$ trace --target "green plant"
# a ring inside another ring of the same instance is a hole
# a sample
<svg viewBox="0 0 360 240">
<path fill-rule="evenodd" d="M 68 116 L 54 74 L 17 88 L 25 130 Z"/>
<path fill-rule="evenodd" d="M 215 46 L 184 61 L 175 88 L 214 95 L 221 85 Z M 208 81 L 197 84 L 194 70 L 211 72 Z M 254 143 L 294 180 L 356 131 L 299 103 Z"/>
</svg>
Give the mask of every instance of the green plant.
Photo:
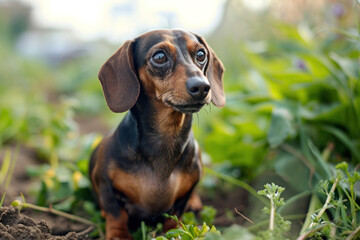
<svg viewBox="0 0 360 240">
<path fill-rule="evenodd" d="M 201 211 L 199 213 L 200 219 L 198 219 L 192 211 L 186 212 L 183 214 L 181 218 L 183 223 L 185 224 L 200 225 L 205 222 L 207 225 L 211 227 L 213 224 L 217 211 L 216 209 L 210 206 L 205 205 Z"/>
<path fill-rule="evenodd" d="M 191 225 L 187 225 L 183 223 L 175 216 L 170 216 L 168 215 L 166 216 L 176 221 L 180 228 L 176 229 L 169 230 L 165 235 L 166 236 L 161 236 L 154 239 L 159 240 L 165 240 L 178 238 L 186 240 L 199 240 L 204 239 L 207 234 L 212 232 L 213 233 L 220 234 L 220 232 L 218 232 L 214 226 L 210 227 L 204 222 L 201 228 L 195 225 L 189 224 Z"/>
<path fill-rule="evenodd" d="M 84 206 L 84 210 L 92 217 L 94 221 L 99 221 L 100 217 L 100 212 L 96 209 L 93 195 L 91 192 L 91 185 L 88 176 L 88 161 L 91 153 L 101 138 L 100 136 L 91 134 L 78 139 L 72 143 L 75 144 L 66 150 L 70 152 L 75 159 L 75 160 L 70 159 L 61 161 L 59 166 L 55 168 L 50 164 L 43 164 L 40 168 L 39 166 L 33 167 L 29 166 L 27 169 L 29 176 L 35 179 L 40 179 L 34 191 L 36 195 L 38 205 L 43 206 L 47 206 L 51 205 L 56 209 L 64 211 L 74 211 L 80 206 Z"/>
<path fill-rule="evenodd" d="M 260 239 L 284 239 L 283 234 L 287 232 L 290 228 L 290 222 L 283 219 L 276 211 L 276 209 L 284 204 L 284 200 L 280 197 L 282 193 L 285 189 L 276 185 L 274 183 L 270 184 L 265 184 L 265 189 L 258 192 L 259 195 L 266 196 L 270 201 L 270 208 L 266 207 L 262 211 L 270 215 L 269 226 L 268 230 L 260 233 Z"/>
<path fill-rule="evenodd" d="M 320 192 L 326 196 L 326 199 L 322 207 L 318 210 L 315 209 L 319 205 L 320 201 L 317 200 L 317 196 L 313 194 L 312 201 L 315 204 L 310 204 L 307 220 L 304 225 L 299 240 L 314 236 L 322 236 L 328 238 L 342 237 L 348 239 L 355 239 L 360 236 L 360 229 L 357 222 L 360 217 L 360 207 L 356 201 L 357 195 L 354 185 L 360 181 L 360 176 L 359 172 L 355 170 L 349 171 L 349 165 L 345 162 L 336 165 L 337 170 L 335 176 L 329 180 L 325 180 L 320 183 Z M 330 182 L 332 182 L 330 190 L 329 187 Z"/>
<path fill-rule="evenodd" d="M 297 25 L 274 21 L 269 25 L 277 27 L 271 31 L 266 31 L 266 37 L 242 40 L 235 34 L 244 30 L 235 28 L 227 36 L 221 37 L 221 43 L 226 42 L 225 54 L 220 56 L 226 65 L 225 82 L 227 101 L 225 108 L 220 111 L 211 108 L 200 115 L 199 119 L 202 123 L 198 129 L 195 124 L 195 131 L 204 149 L 211 157 L 213 164 L 227 162 L 241 169 L 241 178 L 246 179 L 253 178 L 263 170 L 275 166 L 275 172 L 288 179 L 308 178 L 309 172 L 313 171 L 317 175 L 312 186 L 321 179 L 323 174 L 309 141 L 319 149 L 325 149 L 330 143 L 334 147 L 327 160 L 338 163 L 337 156 L 343 156 L 355 165 L 360 161 L 359 149 L 360 95 L 359 51 L 360 44 L 358 31 L 351 26 L 345 31 L 338 28 L 326 28 L 321 31 L 305 21 Z M 289 169 L 295 164 L 301 169 L 296 177 L 289 176 Z M 292 184 L 301 191 L 311 189 L 304 180 L 302 185 Z M 221 49 L 220 42 L 215 42 L 214 49 Z M 316 171 L 311 170 L 317 166 Z"/>
</svg>

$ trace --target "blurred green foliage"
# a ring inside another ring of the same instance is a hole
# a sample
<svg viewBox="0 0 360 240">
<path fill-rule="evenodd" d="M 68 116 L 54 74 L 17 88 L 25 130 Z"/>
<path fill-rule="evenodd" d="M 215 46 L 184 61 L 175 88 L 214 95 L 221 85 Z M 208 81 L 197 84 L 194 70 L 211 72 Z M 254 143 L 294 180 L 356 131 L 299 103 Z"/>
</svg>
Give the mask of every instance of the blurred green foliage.
<svg viewBox="0 0 360 240">
<path fill-rule="evenodd" d="M 297 164 L 301 168 L 313 166 L 317 149 L 323 150 L 331 145 L 331 152 L 328 161 L 335 163 L 345 159 L 355 165 L 360 162 L 360 80 L 360 51 L 359 32 L 355 29 L 328 28 L 320 32 L 305 24 L 294 25 L 273 20 L 267 23 L 271 28 L 266 39 L 246 40 L 229 36 L 221 36 L 221 41 L 214 36 L 213 47 L 217 49 L 225 48 L 223 55 L 219 54 L 226 67 L 225 78 L 225 86 L 227 97 L 226 108 L 219 110 L 209 108 L 199 116 L 200 125 L 195 123 L 196 132 L 202 146 L 215 163 L 229 162 L 234 166 L 240 167 L 242 177 L 247 178 L 255 177 L 259 170 L 275 166 L 275 170 L 281 175 L 292 178 L 290 169 Z M 310 164 L 298 162 L 302 155 Z"/>
<path fill-rule="evenodd" d="M 323 180 L 330 180 L 336 171 L 334 165 L 345 160 L 355 172 L 360 161 L 360 44 L 359 23 L 354 20 L 353 24 L 343 24 L 341 19 L 333 17 L 334 26 L 319 30 L 319 26 L 304 21 L 295 25 L 277 20 L 267 15 L 253 23 L 260 31 L 258 37 L 236 37 L 242 30 L 231 25 L 231 29 L 222 29 L 223 35 L 218 33 L 206 38 L 222 60 L 226 68 L 224 79 L 227 103 L 222 110 L 209 105 L 198 114 L 194 115 L 194 132 L 204 152 L 204 162 L 224 173 L 248 182 L 258 177 L 266 171 L 272 171 L 294 188 L 300 194 L 313 189 Z M 34 191 L 38 205 L 50 205 L 65 211 L 77 211 L 81 205 L 88 216 L 92 216 L 94 221 L 99 222 L 100 216 L 90 192 L 90 182 L 88 178 L 88 160 L 92 150 L 102 136 L 95 134 L 80 134 L 79 123 L 74 120 L 77 115 L 87 118 L 102 116 L 100 120 L 107 122 L 110 115 L 113 128 L 120 120 L 107 109 L 97 77 L 97 72 L 101 65 L 116 47 L 108 46 L 109 52 L 94 53 L 53 65 L 20 56 L 14 49 L 14 40 L 21 30 L 16 23 L 4 21 L 0 18 L 0 53 L 3 60 L 0 66 L 0 152 L 5 146 L 15 144 L 24 145 L 34 150 L 38 158 L 44 162 L 42 167 L 28 167 L 28 175 L 39 180 Z M 359 192 L 356 188 L 351 191 L 352 208 L 358 208 L 356 201 Z M 4 179 L 4 164 L 3 160 L 0 179 Z M 214 213 L 209 211 L 211 218 Z"/>
</svg>

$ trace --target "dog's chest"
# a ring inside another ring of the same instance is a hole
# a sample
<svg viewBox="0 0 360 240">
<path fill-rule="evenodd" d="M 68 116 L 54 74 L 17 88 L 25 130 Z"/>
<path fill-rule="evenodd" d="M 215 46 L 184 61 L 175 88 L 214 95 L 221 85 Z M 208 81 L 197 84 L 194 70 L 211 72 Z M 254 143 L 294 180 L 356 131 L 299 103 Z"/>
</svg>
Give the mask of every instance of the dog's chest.
<svg viewBox="0 0 360 240">
<path fill-rule="evenodd" d="M 121 201 L 123 201 L 126 209 L 127 207 L 130 212 L 133 209 L 141 209 L 150 214 L 165 212 L 173 206 L 176 200 L 185 196 L 197 182 L 199 177 L 197 174 L 190 174 L 177 171 L 172 172 L 169 177 L 166 178 L 157 176 L 152 172 L 142 171 L 135 174 L 129 174 L 119 169 L 114 169 L 109 172 L 109 176 L 112 177 L 113 186 L 121 193 L 122 197 Z"/>
</svg>

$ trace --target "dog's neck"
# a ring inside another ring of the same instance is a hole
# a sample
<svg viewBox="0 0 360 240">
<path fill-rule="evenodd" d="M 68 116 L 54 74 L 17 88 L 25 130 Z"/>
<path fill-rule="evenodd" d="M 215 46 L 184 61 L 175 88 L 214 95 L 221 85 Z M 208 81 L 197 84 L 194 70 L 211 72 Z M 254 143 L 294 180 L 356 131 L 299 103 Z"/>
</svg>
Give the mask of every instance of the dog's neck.
<svg viewBox="0 0 360 240">
<path fill-rule="evenodd" d="M 185 151 L 189 146 L 194 144 L 191 131 L 192 118 L 192 114 L 187 114 L 181 113 L 165 105 L 160 100 L 152 100 L 146 97 L 140 97 L 140 98 L 134 107 L 130 111 L 137 121 L 139 143 L 138 147 L 143 157 L 150 161 L 154 168 L 158 168 L 163 177 L 169 176 L 176 165 L 182 157 L 183 153 L 190 154 L 194 152 Z"/>
</svg>

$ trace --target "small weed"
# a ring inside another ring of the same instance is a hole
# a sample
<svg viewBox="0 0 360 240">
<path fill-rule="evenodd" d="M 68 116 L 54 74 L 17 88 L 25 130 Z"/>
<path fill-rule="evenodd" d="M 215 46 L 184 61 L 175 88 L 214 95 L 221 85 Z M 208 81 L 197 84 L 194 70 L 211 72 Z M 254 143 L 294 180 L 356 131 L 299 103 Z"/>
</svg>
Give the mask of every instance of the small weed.
<svg viewBox="0 0 360 240">
<path fill-rule="evenodd" d="M 165 235 L 166 236 L 161 236 L 153 239 L 156 240 L 160 240 L 177 239 L 175 238 L 186 240 L 198 240 L 205 239 L 205 237 L 208 233 L 212 233 L 219 234 L 220 236 L 220 231 L 216 230 L 215 226 L 210 227 L 204 222 L 202 226 L 200 227 L 191 224 L 187 225 L 183 223 L 175 216 L 170 216 L 168 215 L 166 216 L 176 221 L 180 228 L 178 229 L 173 229 L 168 231 Z"/>
<path fill-rule="evenodd" d="M 284 205 L 284 199 L 280 197 L 282 193 L 285 189 L 273 183 L 271 184 L 265 184 L 265 189 L 258 192 L 259 195 L 266 196 L 270 201 L 270 207 L 264 207 L 263 212 L 270 215 L 269 224 L 269 228 L 265 231 L 261 231 L 259 234 L 258 239 L 285 239 L 284 235 L 290 228 L 291 222 L 285 220 L 276 212 L 277 208 Z"/>
</svg>

